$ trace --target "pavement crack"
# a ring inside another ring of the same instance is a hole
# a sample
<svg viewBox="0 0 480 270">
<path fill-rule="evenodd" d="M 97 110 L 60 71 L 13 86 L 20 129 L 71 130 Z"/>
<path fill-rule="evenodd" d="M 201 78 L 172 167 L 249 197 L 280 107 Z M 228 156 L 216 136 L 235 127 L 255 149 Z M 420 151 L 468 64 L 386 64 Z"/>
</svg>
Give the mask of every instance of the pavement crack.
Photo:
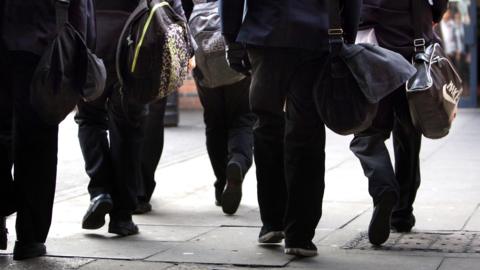
<svg viewBox="0 0 480 270">
<path fill-rule="evenodd" d="M 436 269 L 437 270 L 439 270 L 442 266 L 446 258 L 444 257 L 443 257 L 438 266 Z"/>
<path fill-rule="evenodd" d="M 370 207 L 366 209 L 346 222 L 346 223 L 339 227 L 338 229 L 343 229 L 355 220 L 367 212 L 372 208 Z"/>
<path fill-rule="evenodd" d="M 469 216 L 463 225 L 461 229 L 462 231 L 465 230 L 466 227 L 477 211 L 480 207 L 480 204 L 477 204 L 477 205 L 470 215 Z"/>
</svg>

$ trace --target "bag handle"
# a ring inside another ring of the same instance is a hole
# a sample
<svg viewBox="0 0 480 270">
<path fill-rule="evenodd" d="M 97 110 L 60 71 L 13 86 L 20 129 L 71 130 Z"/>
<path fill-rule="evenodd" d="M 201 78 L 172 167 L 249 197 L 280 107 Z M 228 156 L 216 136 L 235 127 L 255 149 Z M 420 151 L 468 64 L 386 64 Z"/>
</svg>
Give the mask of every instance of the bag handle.
<svg viewBox="0 0 480 270">
<path fill-rule="evenodd" d="M 68 13 L 70 4 L 70 0 L 56 0 L 55 4 L 56 18 L 57 32 L 60 32 L 63 27 L 68 21 Z"/>
<path fill-rule="evenodd" d="M 328 40 L 329 38 L 330 53 L 334 55 L 338 55 L 344 43 L 344 32 L 342 24 L 342 20 L 340 14 L 340 0 L 328 0 L 327 2 L 329 19 Z"/>
<path fill-rule="evenodd" d="M 411 0 L 412 23 L 414 32 L 414 38 L 413 42 L 415 54 L 420 53 L 424 53 L 426 49 L 426 42 L 423 36 L 423 28 L 422 26 L 423 16 L 425 9 L 424 3 L 421 2 L 426 0 Z"/>
</svg>

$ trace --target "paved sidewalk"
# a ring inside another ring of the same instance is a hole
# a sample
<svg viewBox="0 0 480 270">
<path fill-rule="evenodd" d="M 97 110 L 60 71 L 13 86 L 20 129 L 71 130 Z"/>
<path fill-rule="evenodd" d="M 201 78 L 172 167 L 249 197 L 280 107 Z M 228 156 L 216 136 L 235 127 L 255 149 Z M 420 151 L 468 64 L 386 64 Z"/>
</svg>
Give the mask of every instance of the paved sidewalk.
<svg viewBox="0 0 480 270">
<path fill-rule="evenodd" d="M 96 231 L 82 230 L 80 225 L 82 217 L 89 203 L 89 198 L 85 193 L 87 180 L 75 135 L 76 127 L 70 120 L 62 124 L 59 160 L 59 190 L 54 210 L 54 219 L 47 245 L 48 257 L 18 262 L 13 261 L 10 254 L 14 238 L 14 217 L 9 217 L 8 226 L 11 230 L 9 249 L 0 256 L 0 269 L 170 269 L 237 269 L 251 267 L 260 267 L 270 269 L 333 269 L 389 270 L 406 269 L 445 270 L 480 269 L 480 110 L 461 110 L 450 135 L 442 140 L 424 140 L 422 148 L 422 182 L 415 206 L 417 224 L 413 234 L 394 234 L 383 248 L 374 248 L 368 244 L 365 235 L 372 211 L 372 203 L 367 191 L 367 183 L 359 163 L 348 148 L 351 137 L 342 137 L 329 132 L 327 136 L 327 166 L 323 216 L 317 229 L 315 242 L 319 248 L 319 257 L 299 259 L 283 254 L 283 245 L 261 246 L 256 243 L 260 225 L 256 193 L 255 167 L 251 169 L 245 180 L 242 204 L 235 216 L 226 216 L 214 203 L 213 175 L 204 147 L 203 127 L 200 112 L 187 113 L 188 119 L 177 129 L 167 129 L 166 140 L 167 151 L 157 174 L 157 187 L 153 202 L 153 212 L 133 218 L 139 225 L 141 233 L 135 237 L 119 238 L 107 233 L 106 228 Z"/>
</svg>

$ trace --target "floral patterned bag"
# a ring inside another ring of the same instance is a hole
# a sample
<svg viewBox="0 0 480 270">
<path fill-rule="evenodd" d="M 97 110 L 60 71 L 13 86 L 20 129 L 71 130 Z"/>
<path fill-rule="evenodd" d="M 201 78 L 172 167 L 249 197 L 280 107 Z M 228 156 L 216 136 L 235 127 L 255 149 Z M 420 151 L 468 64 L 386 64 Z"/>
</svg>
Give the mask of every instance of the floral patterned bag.
<svg viewBox="0 0 480 270">
<path fill-rule="evenodd" d="M 116 69 L 119 82 L 121 97 L 129 102 L 141 104 L 148 104 L 166 96 L 181 86 L 187 74 L 188 61 L 192 51 L 188 34 L 188 29 L 185 19 L 175 13 L 168 1 L 162 0 L 141 0 L 139 4 L 129 17 L 120 36 L 116 53 Z"/>
</svg>

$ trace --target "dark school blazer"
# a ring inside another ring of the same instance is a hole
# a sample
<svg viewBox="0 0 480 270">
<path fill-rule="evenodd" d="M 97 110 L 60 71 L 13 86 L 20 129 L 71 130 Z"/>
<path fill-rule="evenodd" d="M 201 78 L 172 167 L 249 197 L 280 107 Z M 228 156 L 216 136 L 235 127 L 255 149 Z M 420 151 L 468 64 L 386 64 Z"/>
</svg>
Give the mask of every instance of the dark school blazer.
<svg viewBox="0 0 480 270">
<path fill-rule="evenodd" d="M 223 33 L 227 39 L 236 40 L 243 43 L 261 46 L 282 47 L 309 49 L 317 50 L 320 49 L 326 49 L 328 45 L 327 30 L 329 26 L 328 13 L 326 4 L 327 0 L 222 0 L 220 6 L 220 11 L 222 18 Z M 354 40 L 358 21 L 359 11 L 358 7 L 361 3 L 361 0 L 339 0 L 344 3 L 345 7 L 343 15 L 345 25 L 346 39 L 350 41 Z M 242 19 L 246 10 L 245 19 Z M 243 8 L 248 5 L 248 9 Z"/>
<path fill-rule="evenodd" d="M 428 0 L 363 0 L 361 15 L 360 29 L 374 28 L 380 46 L 387 48 L 400 53 L 406 57 L 410 57 L 414 51 L 413 46 L 414 32 L 412 24 L 412 18 L 411 1 L 422 1 L 425 6 L 425 12 L 422 23 L 425 40 L 429 42 L 436 39 L 432 29 L 433 22 L 439 22 L 447 8 L 448 0 L 433 0 L 433 7 L 429 4 Z"/>
<path fill-rule="evenodd" d="M 27 51 L 41 56 L 56 34 L 55 0 L 3 0 L 4 4 L 4 9 L 2 19 L 2 38 L 8 50 Z M 95 35 L 96 37 L 94 14 L 91 0 L 72 0 L 70 5 L 69 14 L 70 21 L 85 38 L 89 47 L 93 49 L 95 46 Z"/>
</svg>

